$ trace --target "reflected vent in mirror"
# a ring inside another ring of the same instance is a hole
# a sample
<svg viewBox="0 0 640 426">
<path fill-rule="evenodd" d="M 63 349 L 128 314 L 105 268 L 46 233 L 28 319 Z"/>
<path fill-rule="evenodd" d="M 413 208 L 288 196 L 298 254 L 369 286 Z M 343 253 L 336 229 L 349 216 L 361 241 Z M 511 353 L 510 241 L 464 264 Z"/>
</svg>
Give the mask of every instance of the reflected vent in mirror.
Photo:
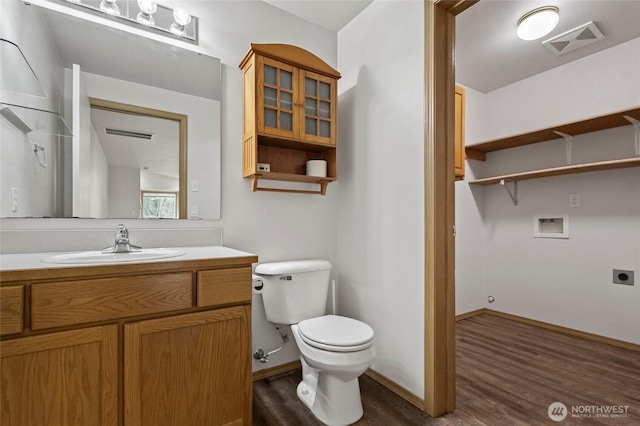
<svg viewBox="0 0 640 426">
<path fill-rule="evenodd" d="M 153 135 L 152 133 L 147 133 L 125 130 L 115 129 L 109 128 L 105 128 L 105 132 L 110 135 L 114 135 L 128 137 L 150 140 L 152 139 Z"/>
</svg>

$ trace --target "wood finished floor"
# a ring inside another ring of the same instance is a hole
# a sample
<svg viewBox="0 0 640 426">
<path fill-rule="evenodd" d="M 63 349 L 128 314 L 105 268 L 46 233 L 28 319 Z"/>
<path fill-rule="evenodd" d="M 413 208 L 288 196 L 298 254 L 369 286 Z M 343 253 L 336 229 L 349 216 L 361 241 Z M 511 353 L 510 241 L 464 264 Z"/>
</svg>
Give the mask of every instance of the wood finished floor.
<svg viewBox="0 0 640 426">
<path fill-rule="evenodd" d="M 360 380 L 364 416 L 355 425 L 476 425 L 499 426 L 536 425 L 640 425 L 640 353 L 551 331 L 490 315 L 481 315 L 457 322 L 457 406 L 455 412 L 436 419 L 430 417 L 368 377 L 363 375 Z M 322 425 L 298 399 L 295 392 L 300 378 L 300 370 L 254 383 L 253 426 L 295 426 Z M 628 417 L 606 418 L 602 417 L 582 418 L 567 416 L 561 423 L 550 420 L 547 413 L 549 405 L 556 401 L 564 403 L 570 412 L 573 406 L 628 406 Z"/>
</svg>

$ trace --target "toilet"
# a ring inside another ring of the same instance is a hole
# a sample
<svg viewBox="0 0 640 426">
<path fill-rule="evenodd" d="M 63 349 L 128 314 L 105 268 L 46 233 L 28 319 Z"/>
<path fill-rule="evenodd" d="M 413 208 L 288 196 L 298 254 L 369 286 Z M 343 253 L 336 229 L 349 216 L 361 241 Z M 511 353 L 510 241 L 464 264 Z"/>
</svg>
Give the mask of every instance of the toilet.
<svg viewBox="0 0 640 426">
<path fill-rule="evenodd" d="M 302 379 L 297 388 L 297 395 L 319 420 L 328 425 L 349 425 L 362 418 L 363 412 L 358 379 L 372 363 L 375 356 L 374 331 L 369 325 L 351 318 L 326 314 L 326 306 L 329 293 L 329 279 L 332 266 L 329 261 L 313 259 L 282 262 L 260 263 L 254 271 L 263 281 L 262 295 L 267 320 L 273 323 L 291 325 L 291 330 L 301 355 Z"/>
</svg>

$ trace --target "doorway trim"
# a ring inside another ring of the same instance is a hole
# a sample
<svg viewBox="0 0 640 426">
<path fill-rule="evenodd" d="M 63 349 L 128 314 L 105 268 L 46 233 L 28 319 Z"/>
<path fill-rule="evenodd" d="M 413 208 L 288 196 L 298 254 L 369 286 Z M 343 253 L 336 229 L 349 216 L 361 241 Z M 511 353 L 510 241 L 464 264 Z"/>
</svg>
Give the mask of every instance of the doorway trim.
<svg viewBox="0 0 640 426">
<path fill-rule="evenodd" d="M 164 119 L 172 120 L 178 122 L 179 128 L 179 183 L 178 206 L 178 219 L 187 219 L 187 121 L 188 117 L 186 115 L 134 105 L 126 104 L 118 102 L 89 97 L 90 107 L 110 111 L 136 115 L 141 115 Z"/>
<path fill-rule="evenodd" d="M 425 170 L 424 174 L 425 196 L 425 346 L 424 412 L 435 417 L 454 411 L 456 402 L 455 351 L 455 228 L 454 125 L 455 115 L 454 106 L 455 72 L 454 54 L 455 42 L 455 16 L 480 0 L 425 0 Z"/>
</svg>

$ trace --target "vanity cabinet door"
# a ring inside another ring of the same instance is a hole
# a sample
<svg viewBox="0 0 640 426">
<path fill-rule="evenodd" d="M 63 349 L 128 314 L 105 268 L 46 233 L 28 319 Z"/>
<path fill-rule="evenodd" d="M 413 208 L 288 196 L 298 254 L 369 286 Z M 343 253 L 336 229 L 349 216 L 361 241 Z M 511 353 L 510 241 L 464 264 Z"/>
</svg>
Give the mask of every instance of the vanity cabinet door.
<svg viewBox="0 0 640 426">
<path fill-rule="evenodd" d="M 1 411 L 0 416 L 3 426 L 52 426 L 87 425 L 114 426 L 118 424 L 118 331 L 116 325 L 103 326 L 22 338 L 0 342 Z"/>
<path fill-rule="evenodd" d="M 168 426 L 187 425 L 192 426 L 251 425 L 251 387 L 250 306 L 246 305 L 125 324 L 124 394 L 125 426 Z"/>
</svg>

